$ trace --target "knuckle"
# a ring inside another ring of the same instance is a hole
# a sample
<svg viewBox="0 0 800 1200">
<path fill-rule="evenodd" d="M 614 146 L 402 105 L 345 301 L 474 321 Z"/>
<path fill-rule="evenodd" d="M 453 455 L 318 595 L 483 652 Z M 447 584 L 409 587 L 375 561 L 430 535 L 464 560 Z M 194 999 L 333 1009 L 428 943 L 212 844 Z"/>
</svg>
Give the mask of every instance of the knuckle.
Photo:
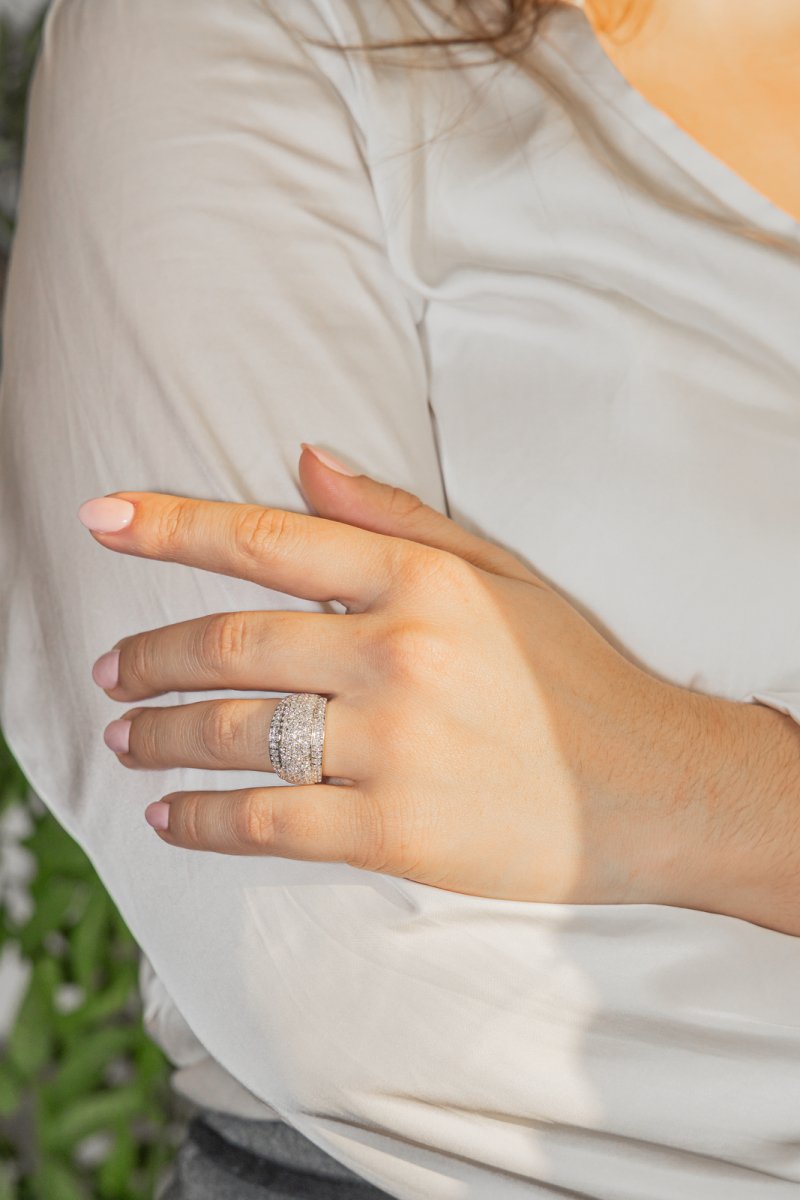
<svg viewBox="0 0 800 1200">
<path fill-rule="evenodd" d="M 129 754 L 135 761 L 144 764 L 150 764 L 159 762 L 161 738 L 161 724 L 158 719 L 157 712 L 147 711 L 133 718 L 130 731 Z"/>
<path fill-rule="evenodd" d="M 429 590 L 433 585 L 439 594 L 446 595 L 454 604 L 464 599 L 475 588 L 478 576 L 478 569 L 474 564 L 457 554 L 437 549 L 425 548 L 423 553 L 415 558 L 413 566 L 415 581 Z"/>
<path fill-rule="evenodd" d="M 378 873 L 399 876 L 409 876 L 424 863 L 426 855 L 420 850 L 425 840 L 425 828 L 420 825 L 417 811 L 412 799 L 397 791 L 388 801 L 385 791 L 381 800 L 362 794 L 355 816 L 357 828 L 352 831 L 351 843 L 354 848 L 347 860 L 350 865 Z"/>
<path fill-rule="evenodd" d="M 216 759 L 223 762 L 229 762 L 235 752 L 239 738 L 239 727 L 236 717 L 236 707 L 231 701 L 212 702 L 204 708 L 200 719 L 198 732 L 204 753 L 212 755 Z"/>
<path fill-rule="evenodd" d="M 199 632 L 199 657 L 203 668 L 210 668 L 216 673 L 223 673 L 231 662 L 239 661 L 247 654 L 247 623 L 246 614 L 237 612 L 225 612 L 211 615 L 201 626 Z"/>
<path fill-rule="evenodd" d="M 151 686 L 150 681 L 152 674 L 152 648 L 147 635 L 139 635 L 122 647 L 119 662 L 119 687 L 130 690 L 139 691 L 147 691 Z"/>
<path fill-rule="evenodd" d="M 397 537 L 392 540 L 387 548 L 392 573 L 402 580 L 406 587 L 430 595 L 432 588 L 440 595 L 452 589 L 458 596 L 468 580 L 474 584 L 476 568 L 458 555 L 432 546 Z"/>
<path fill-rule="evenodd" d="M 183 794 L 177 806 L 173 800 L 173 808 L 177 808 L 177 819 L 176 823 L 179 827 L 175 832 L 182 842 L 192 845 L 202 845 L 201 802 L 200 797 L 190 794 Z M 170 815 L 170 829 L 172 832 L 172 825 L 173 811 Z"/>
<path fill-rule="evenodd" d="M 348 864 L 359 869 L 367 870 L 383 873 L 392 873 L 391 869 L 394 856 L 391 852 L 386 822 L 380 804 L 363 796 L 361 804 L 352 810 L 353 827 L 349 832 L 348 844 L 354 848 L 346 859 Z"/>
<path fill-rule="evenodd" d="M 248 792 L 237 802 L 232 815 L 232 831 L 237 841 L 242 844 L 262 847 L 271 844 L 275 837 L 275 825 L 272 806 L 268 798 L 262 793 Z"/>
<path fill-rule="evenodd" d="M 462 598 L 470 592 L 474 592 L 481 577 L 481 569 L 472 562 L 456 553 L 446 552 L 438 552 L 436 565 L 440 580 L 456 592 L 458 598 Z"/>
<path fill-rule="evenodd" d="M 446 665 L 450 654 L 449 642 L 445 634 L 437 630 L 429 623 L 417 620 L 406 619 L 394 622 L 383 634 L 380 652 L 384 671 L 396 680 L 418 681 L 436 674 Z"/>
<path fill-rule="evenodd" d="M 271 811 L 271 823 L 269 835 L 279 850 L 286 850 L 299 844 L 306 845 L 312 844 L 315 831 L 314 824 L 307 811 L 302 808 L 298 809 L 285 805 L 280 805 Z"/>
<path fill-rule="evenodd" d="M 245 510 L 239 518 L 235 528 L 235 538 L 236 550 L 245 557 L 261 562 L 270 557 L 284 541 L 288 530 L 289 514 L 283 510 L 252 506 L 245 506 Z"/>
<path fill-rule="evenodd" d="M 400 488 L 393 488 L 388 500 L 388 514 L 392 517 L 408 521 L 426 507 L 425 503 L 416 495 L 407 490 Z"/>
<path fill-rule="evenodd" d="M 176 550 L 181 543 L 186 539 L 187 531 L 191 518 L 191 506 L 184 497 L 177 497 L 164 503 L 158 514 L 155 525 L 154 536 L 157 548 L 168 555 Z"/>
</svg>

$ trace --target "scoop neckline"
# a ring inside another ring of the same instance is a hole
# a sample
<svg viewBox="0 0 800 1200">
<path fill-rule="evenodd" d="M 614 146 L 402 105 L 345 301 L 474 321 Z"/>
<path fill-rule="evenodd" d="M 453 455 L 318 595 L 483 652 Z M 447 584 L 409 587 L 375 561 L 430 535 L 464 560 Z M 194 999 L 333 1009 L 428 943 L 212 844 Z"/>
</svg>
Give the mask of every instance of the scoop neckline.
<svg viewBox="0 0 800 1200">
<path fill-rule="evenodd" d="M 663 110 L 651 103 L 622 73 L 604 49 L 582 7 L 570 4 L 551 11 L 549 22 L 543 22 L 537 35 L 569 68 L 578 72 L 587 86 L 646 135 L 725 206 L 768 233 L 800 242 L 800 222 L 703 145 Z"/>
</svg>

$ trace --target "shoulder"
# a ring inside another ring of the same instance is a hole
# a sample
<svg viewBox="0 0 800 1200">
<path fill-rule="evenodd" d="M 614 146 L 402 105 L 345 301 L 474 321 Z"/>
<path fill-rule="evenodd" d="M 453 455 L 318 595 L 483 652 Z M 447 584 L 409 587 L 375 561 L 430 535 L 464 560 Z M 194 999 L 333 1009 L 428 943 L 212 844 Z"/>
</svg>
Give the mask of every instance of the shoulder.
<svg viewBox="0 0 800 1200">
<path fill-rule="evenodd" d="M 137 106 L 137 115 L 150 106 L 196 104 L 200 91 L 239 93 L 243 110 L 281 92 L 310 96 L 317 84 L 317 113 L 326 95 L 329 108 L 345 105 L 357 127 L 364 129 L 370 104 L 380 103 L 382 68 L 377 56 L 347 48 L 373 42 L 425 36 L 424 11 L 430 8 L 426 0 L 224 0 L 131 0 L 115 3 L 92 0 L 53 0 L 45 16 L 35 85 L 44 102 L 50 96 L 56 109 L 68 95 L 72 109 L 71 126 L 89 125 L 120 114 L 122 107 Z"/>
</svg>

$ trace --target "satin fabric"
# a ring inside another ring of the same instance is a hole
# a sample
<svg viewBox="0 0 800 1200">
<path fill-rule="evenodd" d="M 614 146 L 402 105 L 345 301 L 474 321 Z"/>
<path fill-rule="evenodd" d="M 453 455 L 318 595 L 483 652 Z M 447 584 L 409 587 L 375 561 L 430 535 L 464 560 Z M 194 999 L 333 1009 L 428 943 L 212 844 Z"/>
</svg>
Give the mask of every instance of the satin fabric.
<svg viewBox="0 0 800 1200">
<path fill-rule="evenodd" d="M 800 939 L 735 918 L 672 906 L 535 904 L 470 897 L 341 865 L 187 851 L 162 843 L 142 819 L 146 804 L 171 790 L 283 785 L 263 772 L 126 771 L 102 742 L 104 724 L 124 711 L 91 682 L 91 663 L 124 635 L 217 611 L 259 608 L 343 612 L 232 578 L 108 552 L 76 520 L 82 500 L 116 490 L 143 489 L 309 511 L 296 479 L 300 439 L 318 443 L 510 549 L 564 593 L 616 646 L 651 673 L 699 691 L 772 707 L 800 721 L 800 338 L 796 335 L 800 225 L 633 91 L 606 56 L 580 8 L 555 10 L 520 63 L 491 64 L 475 48 L 455 51 L 460 67 L 410 67 L 400 50 L 371 56 L 313 46 L 308 36 L 346 42 L 444 31 L 422 3 L 354 0 L 54 0 L 30 96 L 24 170 L 4 315 L 0 435 L 0 723 L 35 790 L 89 855 L 140 945 L 147 1025 L 178 1066 L 176 1083 L 201 1102 L 247 1116 L 281 1117 L 362 1177 L 405 1200 L 574 1196 L 605 1200 L 749 1200 L 798 1195 L 800 1167 Z M 195 691 L 154 701 L 180 704 L 227 693 Z"/>
</svg>

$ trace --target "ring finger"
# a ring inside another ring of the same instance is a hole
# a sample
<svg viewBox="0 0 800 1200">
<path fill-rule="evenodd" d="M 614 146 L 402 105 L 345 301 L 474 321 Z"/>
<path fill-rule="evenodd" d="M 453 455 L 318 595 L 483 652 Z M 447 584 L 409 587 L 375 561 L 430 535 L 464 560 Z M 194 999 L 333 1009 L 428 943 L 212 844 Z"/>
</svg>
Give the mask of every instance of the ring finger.
<svg viewBox="0 0 800 1200">
<path fill-rule="evenodd" d="M 221 699 L 163 707 L 134 707 L 104 729 L 104 740 L 124 766 L 134 769 L 156 769 L 187 767 L 210 769 L 236 769 L 275 772 L 269 756 L 268 731 L 278 700 Z M 367 773 L 363 756 L 366 746 L 358 728 L 355 711 L 335 698 L 328 700 L 325 711 L 325 732 L 322 761 L 322 777 L 357 780 Z"/>
</svg>

